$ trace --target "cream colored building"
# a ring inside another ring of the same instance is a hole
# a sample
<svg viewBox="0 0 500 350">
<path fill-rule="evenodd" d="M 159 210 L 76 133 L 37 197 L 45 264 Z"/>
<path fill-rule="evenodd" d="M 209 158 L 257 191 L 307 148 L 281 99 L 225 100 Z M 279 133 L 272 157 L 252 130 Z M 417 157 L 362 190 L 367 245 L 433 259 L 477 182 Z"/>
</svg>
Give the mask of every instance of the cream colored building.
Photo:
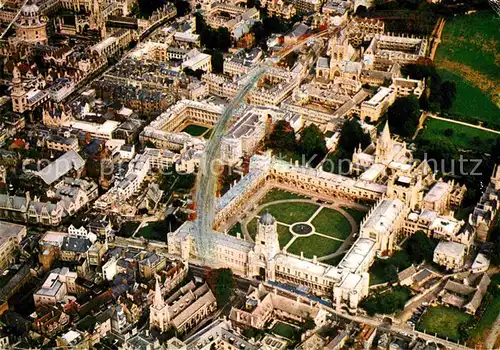
<svg viewBox="0 0 500 350">
<path fill-rule="evenodd" d="M 465 261 L 466 248 L 464 244 L 454 242 L 440 241 L 434 251 L 433 261 L 449 270 L 457 271 L 461 269 L 464 265 Z"/>
<path fill-rule="evenodd" d="M 173 327 L 180 335 L 186 332 L 202 322 L 217 309 L 217 303 L 215 297 L 206 284 L 196 288 L 193 282 L 191 282 L 172 295 L 169 299 L 164 301 L 158 279 L 156 283 L 154 301 L 150 308 L 150 328 L 154 327 L 164 332 Z"/>
<path fill-rule="evenodd" d="M 15 23 L 16 36 L 14 40 L 18 43 L 37 45 L 44 45 L 48 43 L 46 28 L 46 20 L 42 17 L 38 6 L 29 1 L 26 5 L 22 7 L 20 16 Z"/>
<path fill-rule="evenodd" d="M 25 226 L 2 221 L 0 221 L 0 269 L 5 269 L 9 267 L 9 265 L 15 261 L 15 250 L 18 249 L 19 245 L 21 241 L 26 235 L 27 231 Z"/>
<path fill-rule="evenodd" d="M 34 302 L 36 307 L 43 305 L 53 305 L 64 300 L 68 294 L 73 294 L 77 292 L 76 280 L 78 276 L 76 272 L 71 272 L 68 268 L 64 267 L 64 268 L 52 270 L 51 272 L 39 290 L 33 294 Z"/>
</svg>

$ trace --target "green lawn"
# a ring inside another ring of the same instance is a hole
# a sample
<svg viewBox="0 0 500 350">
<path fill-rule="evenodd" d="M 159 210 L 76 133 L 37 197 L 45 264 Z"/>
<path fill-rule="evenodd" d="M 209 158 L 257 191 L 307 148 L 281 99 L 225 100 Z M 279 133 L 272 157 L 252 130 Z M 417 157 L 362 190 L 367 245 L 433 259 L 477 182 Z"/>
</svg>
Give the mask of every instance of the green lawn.
<svg viewBox="0 0 500 350">
<path fill-rule="evenodd" d="M 271 205 L 267 207 L 261 211 L 260 216 L 267 209 L 271 215 L 273 215 L 278 222 L 282 222 L 286 224 L 292 224 L 296 222 L 300 222 L 307 221 L 313 214 L 317 210 L 318 206 L 314 204 L 310 203 L 296 202 L 291 202 L 287 203 L 283 203 Z"/>
<path fill-rule="evenodd" d="M 445 129 L 453 129 L 453 135 L 446 137 L 459 149 L 481 151 L 485 150 L 487 145 L 491 145 L 499 135 L 489 132 L 474 128 L 445 121 L 433 119 L 428 119 L 424 129 L 419 137 L 426 139 L 432 139 L 438 136 L 443 137 Z"/>
<path fill-rule="evenodd" d="M 459 329 L 460 324 L 465 323 L 472 319 L 472 316 L 461 311 L 455 308 L 442 306 L 428 308 L 421 318 L 416 328 L 421 331 L 425 331 L 430 334 L 437 334 L 438 337 L 452 339 L 450 340 L 456 341 L 460 340 Z"/>
<path fill-rule="evenodd" d="M 313 258 L 314 254 L 315 256 L 320 257 L 334 253 L 342 244 L 342 242 L 327 238 L 315 234 L 305 237 L 297 237 L 287 251 L 293 254 L 300 256 L 301 252 L 303 252 L 304 256 L 308 258 Z"/>
<path fill-rule="evenodd" d="M 189 125 L 182 130 L 182 132 L 185 132 L 193 136 L 200 136 L 204 134 L 204 133 L 209 129 L 203 126 L 191 124 L 192 125 Z"/>
<path fill-rule="evenodd" d="M 272 327 L 271 332 L 278 335 L 291 340 L 295 340 L 299 335 L 300 337 L 300 330 L 297 328 L 288 324 L 282 322 L 278 322 Z"/>
<path fill-rule="evenodd" d="M 293 235 L 290 233 L 289 228 L 289 227 L 282 225 L 278 224 L 277 227 L 278 236 L 280 248 L 283 249 L 284 246 L 292 239 Z"/>
<path fill-rule="evenodd" d="M 359 225 L 362 220 L 367 214 L 367 212 L 359 210 L 352 208 L 342 206 L 341 208 L 353 217 L 353 218 Z"/>
<path fill-rule="evenodd" d="M 498 79 L 498 66 L 495 62 L 497 53 L 500 52 L 500 44 L 498 40 L 500 33 L 500 28 L 498 25 L 498 16 L 492 11 L 486 11 L 468 15 L 457 16 L 448 20 L 443 31 L 442 37 L 442 41 L 438 48 L 435 59 L 437 62 L 448 60 L 461 63 L 493 79 Z"/>
<path fill-rule="evenodd" d="M 484 11 L 473 14 L 457 16 L 447 20 L 443 33 L 441 42 L 436 53 L 435 62 L 442 80 L 450 80 L 455 82 L 457 86 L 457 96 L 451 109 L 447 112 L 453 115 L 464 117 L 469 121 L 482 120 L 488 123 L 493 128 L 500 129 L 500 124 L 498 120 L 500 116 L 500 110 L 491 99 L 499 93 L 500 79 L 498 59 L 498 52 L 500 52 L 500 26 L 498 26 L 498 18 L 493 11 Z"/>
<path fill-rule="evenodd" d="M 241 224 L 242 223 L 238 222 L 233 226 L 232 226 L 230 230 L 227 231 L 228 234 L 232 236 L 237 237 L 237 236 L 238 231 L 241 235 L 241 237 L 243 237 L 243 233 L 241 228 Z"/>
<path fill-rule="evenodd" d="M 279 200 L 298 199 L 308 199 L 308 197 L 297 194 L 292 192 L 284 191 L 279 189 L 273 188 L 275 189 L 272 189 L 268 192 L 266 194 L 259 202 L 260 205 Z"/>
<path fill-rule="evenodd" d="M 203 138 L 208 139 L 211 137 L 213 130 L 214 129 L 211 129 L 207 131 L 203 136 Z"/>
<path fill-rule="evenodd" d="M 349 222 L 344 215 L 337 211 L 333 209 L 323 207 L 315 217 L 312 221 L 312 223 L 316 229 L 316 231 L 336 238 L 343 239 L 347 238 L 351 232 L 351 226 Z"/>
<path fill-rule="evenodd" d="M 160 241 L 165 242 L 167 238 L 168 231 L 165 227 L 165 223 L 162 221 L 158 222 L 151 222 L 144 226 L 136 233 L 135 237 L 143 237 L 147 239 Z"/>
<path fill-rule="evenodd" d="M 495 124 L 500 124 L 500 110 L 485 92 L 457 74 L 444 69 L 439 69 L 438 72 L 444 82 L 447 80 L 456 82 L 457 93 L 456 97 L 451 108 L 445 112 L 450 114 L 450 118 L 454 115 L 466 117 L 465 121 L 472 123 L 475 123 L 476 120 L 485 121 L 487 126 L 496 129 L 500 129 Z"/>
<path fill-rule="evenodd" d="M 255 238 L 257 231 L 257 222 L 258 218 L 254 218 L 248 222 L 247 224 L 247 228 L 249 235 L 253 238 L 251 239 L 255 239 Z"/>
</svg>

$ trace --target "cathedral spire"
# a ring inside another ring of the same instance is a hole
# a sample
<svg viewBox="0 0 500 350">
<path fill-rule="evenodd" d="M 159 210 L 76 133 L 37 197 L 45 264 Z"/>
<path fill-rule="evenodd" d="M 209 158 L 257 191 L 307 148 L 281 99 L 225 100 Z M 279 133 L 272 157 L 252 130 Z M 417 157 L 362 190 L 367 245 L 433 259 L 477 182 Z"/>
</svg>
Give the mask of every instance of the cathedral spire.
<svg viewBox="0 0 500 350">
<path fill-rule="evenodd" d="M 389 128 L 389 124 L 387 120 L 383 130 L 380 141 L 381 142 L 385 144 L 389 144 L 391 141 L 391 137 Z"/>
<path fill-rule="evenodd" d="M 161 294 L 161 288 L 159 282 L 159 277 L 157 276 L 155 276 L 156 282 L 155 287 L 155 291 L 154 304 L 153 304 L 155 308 L 159 309 L 163 308 L 164 304 L 164 302 L 163 298 Z"/>
</svg>

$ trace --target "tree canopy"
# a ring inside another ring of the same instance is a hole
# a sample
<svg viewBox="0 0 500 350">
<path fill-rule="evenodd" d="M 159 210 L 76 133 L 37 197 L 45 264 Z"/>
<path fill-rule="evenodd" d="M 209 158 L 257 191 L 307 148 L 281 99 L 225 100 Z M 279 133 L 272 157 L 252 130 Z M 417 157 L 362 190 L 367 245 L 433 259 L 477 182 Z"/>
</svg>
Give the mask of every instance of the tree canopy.
<svg viewBox="0 0 500 350">
<path fill-rule="evenodd" d="M 433 259 L 434 250 L 437 244 L 427 236 L 423 231 L 419 230 L 412 235 L 405 243 L 405 249 L 409 256 L 412 262 L 419 263 L 426 261 L 431 262 Z"/>
<path fill-rule="evenodd" d="M 442 82 L 442 80 L 434 66 L 415 64 L 410 64 L 402 67 L 402 74 L 418 80 L 425 79 L 426 81 L 426 88 L 420 99 L 420 108 L 433 112 L 438 112 L 443 109 L 450 109 L 456 97 L 456 84 L 452 81 L 446 81 Z"/>
<path fill-rule="evenodd" d="M 234 292 L 234 287 L 235 283 L 233 275 L 232 270 L 227 268 L 215 270 L 211 272 L 210 284 L 217 300 L 218 307 L 220 307 L 228 303 L 230 299 Z"/>
<path fill-rule="evenodd" d="M 388 118 L 391 130 L 400 135 L 406 137 L 411 137 L 415 133 L 420 117 L 420 108 L 418 100 L 414 95 L 409 95 L 409 96 L 396 99 L 393 105 L 388 109 Z"/>
<path fill-rule="evenodd" d="M 300 137 L 299 145 L 299 149 L 303 155 L 305 155 L 308 160 L 314 156 L 316 160 L 321 160 L 327 154 L 327 149 L 325 141 L 325 137 L 323 133 L 316 124 L 311 124 L 302 130 Z"/>
<path fill-rule="evenodd" d="M 288 121 L 283 120 L 279 120 L 274 124 L 273 129 L 268 138 L 267 143 L 267 147 L 271 148 L 276 151 L 286 152 L 296 150 L 296 137 L 295 132 L 293 128 Z"/>
<path fill-rule="evenodd" d="M 360 144 L 362 148 L 367 147 L 371 142 L 370 136 L 364 132 L 358 120 L 356 119 L 351 119 L 344 123 L 338 145 L 339 151 L 341 151 L 344 158 L 351 159 L 354 149 L 358 147 Z"/>
<path fill-rule="evenodd" d="M 230 34 L 227 28 L 222 27 L 215 29 L 208 25 L 201 14 L 197 12 L 195 15 L 196 21 L 196 33 L 200 35 L 200 40 L 202 45 L 209 49 L 216 50 L 220 50 L 226 53 L 231 45 L 231 39 Z"/>
</svg>

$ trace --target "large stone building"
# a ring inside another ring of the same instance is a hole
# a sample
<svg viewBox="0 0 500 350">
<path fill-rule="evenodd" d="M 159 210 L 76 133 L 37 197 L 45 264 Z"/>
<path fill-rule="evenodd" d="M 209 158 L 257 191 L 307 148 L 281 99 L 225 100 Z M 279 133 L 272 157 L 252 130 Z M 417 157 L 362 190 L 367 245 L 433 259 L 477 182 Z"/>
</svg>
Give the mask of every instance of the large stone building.
<svg viewBox="0 0 500 350">
<path fill-rule="evenodd" d="M 46 20 L 41 15 L 39 7 L 30 1 L 21 9 L 21 13 L 15 24 L 16 37 L 13 39 L 18 43 L 33 45 L 44 45 L 48 43 L 46 28 Z"/>
<path fill-rule="evenodd" d="M 215 297 L 207 284 L 197 287 L 191 282 L 179 290 L 166 300 L 164 301 L 158 279 L 156 282 L 154 299 L 150 309 L 150 328 L 157 328 L 161 331 L 164 332 L 172 328 L 181 335 L 202 322 L 217 309 L 217 303 Z"/>
<path fill-rule="evenodd" d="M 26 235 L 26 227 L 22 225 L 14 224 L 6 222 L 0 221 L 0 269 L 4 269 L 8 268 L 11 263 L 14 262 L 15 256 L 14 251 L 18 248 L 21 241 Z"/>
<path fill-rule="evenodd" d="M 432 237 L 468 248 L 473 241 L 474 233 L 463 222 L 440 214 L 452 213 L 452 208 L 460 204 L 466 189 L 453 183 L 437 182 L 427 163 L 414 160 L 411 151 L 406 148 L 406 144 L 391 137 L 387 124 L 380 137 L 364 151 L 358 150 L 353 155 L 353 173 L 358 178 L 339 175 L 274 159 L 269 155 L 255 155 L 251 158 L 249 172 L 217 201 L 214 222 L 214 232 L 207 232 L 203 238 L 199 236 L 197 221 L 187 221 L 177 230 L 168 234 L 169 253 L 190 261 L 199 261 L 205 259 L 198 250 L 202 246 L 208 249 L 212 265 L 231 268 L 236 274 L 304 287 L 312 294 L 331 298 L 336 308 L 356 312 L 359 301 L 368 293 L 368 270 L 376 255 L 391 254 L 401 240 L 421 229 Z M 322 263 L 315 258 L 308 259 L 284 252 L 279 247 L 276 221 L 268 212 L 260 216 L 255 243 L 235 237 L 218 233 L 226 230 L 234 224 L 241 213 L 252 210 L 250 197 L 272 187 L 284 188 L 315 197 L 341 199 L 375 204 L 361 223 L 359 237 L 336 268 Z M 440 256 L 441 261 L 454 258 Z"/>
</svg>

